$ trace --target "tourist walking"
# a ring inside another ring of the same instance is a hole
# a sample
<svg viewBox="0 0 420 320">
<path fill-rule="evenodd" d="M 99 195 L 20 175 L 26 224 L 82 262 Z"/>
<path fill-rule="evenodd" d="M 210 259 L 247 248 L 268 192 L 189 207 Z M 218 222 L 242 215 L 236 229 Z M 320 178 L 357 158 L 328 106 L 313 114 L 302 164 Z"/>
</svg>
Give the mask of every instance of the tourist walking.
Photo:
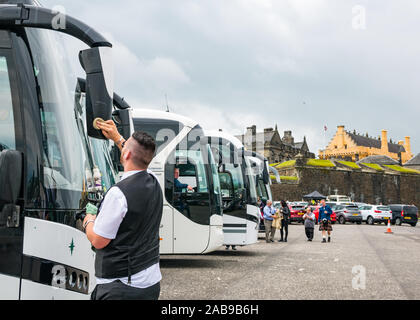
<svg viewBox="0 0 420 320">
<path fill-rule="evenodd" d="M 290 210 L 287 204 L 283 199 L 281 202 L 281 206 L 282 206 L 280 210 L 283 218 L 282 219 L 281 227 L 280 232 L 280 238 L 279 242 L 287 242 L 288 234 L 288 226 L 290 222 Z"/>
<path fill-rule="evenodd" d="M 276 210 L 273 206 L 271 200 L 267 200 L 266 205 L 264 208 L 264 224 L 265 228 L 266 240 L 267 243 L 274 242 L 275 229 L 273 226 L 273 222 L 276 217 Z"/>
<path fill-rule="evenodd" d="M 305 215 L 303 217 L 304 221 L 305 231 L 307 238 L 308 241 L 312 241 L 313 240 L 315 224 L 315 220 L 316 218 L 314 213 L 312 212 L 310 207 L 308 207 L 307 206 Z"/>
<path fill-rule="evenodd" d="M 328 242 L 332 241 L 331 240 L 331 236 L 332 228 L 331 219 L 332 209 L 327 205 L 326 204 L 325 200 L 321 200 L 321 206 L 319 209 L 319 223 L 320 225 L 319 230 L 322 231 L 322 239 L 323 237 L 322 243 L 326 243 L 327 241 L 326 242 L 327 232 L 328 234 Z"/>
</svg>

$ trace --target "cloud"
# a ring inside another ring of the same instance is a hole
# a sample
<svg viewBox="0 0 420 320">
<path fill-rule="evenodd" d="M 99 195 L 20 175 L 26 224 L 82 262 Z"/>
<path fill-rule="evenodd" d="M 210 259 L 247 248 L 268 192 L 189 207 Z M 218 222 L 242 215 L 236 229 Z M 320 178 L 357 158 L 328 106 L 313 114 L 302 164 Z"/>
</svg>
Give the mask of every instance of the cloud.
<svg viewBox="0 0 420 320">
<path fill-rule="evenodd" d="M 386 128 L 394 142 L 408 135 L 412 137 L 413 151 L 420 152 L 420 139 L 418 132 L 420 93 L 417 87 L 420 82 L 420 43 L 418 39 L 420 4 L 415 0 L 394 1 L 362 0 L 357 2 L 329 0 L 229 0 L 190 0 L 168 1 L 126 0 L 122 6 L 113 1 L 95 0 L 85 1 L 43 0 L 46 6 L 64 5 L 67 12 L 88 23 L 112 39 L 116 60 L 116 90 L 138 106 L 163 108 L 166 94 L 175 111 L 182 112 L 210 126 L 223 127 L 242 134 L 249 125 L 257 124 L 259 128 L 273 127 L 277 122 L 280 130 L 290 129 L 296 133 L 296 139 L 301 140 L 306 134 L 311 150 L 316 153 L 324 141 L 323 126 L 328 125 L 327 142 L 335 132 L 334 128 L 339 124 L 345 124 L 347 129 L 376 135 Z M 352 29 L 353 8 L 356 4 L 366 8 L 366 30 Z"/>
<path fill-rule="evenodd" d="M 190 79 L 181 66 L 171 57 L 157 56 L 149 59 L 140 57 L 124 44 L 116 40 L 112 34 L 105 34 L 106 38 L 110 40 L 113 44 L 113 52 L 115 67 L 115 78 L 119 88 L 124 88 L 147 87 L 147 90 L 156 90 L 165 91 L 165 89 L 175 89 L 180 86 L 190 83 Z"/>
</svg>

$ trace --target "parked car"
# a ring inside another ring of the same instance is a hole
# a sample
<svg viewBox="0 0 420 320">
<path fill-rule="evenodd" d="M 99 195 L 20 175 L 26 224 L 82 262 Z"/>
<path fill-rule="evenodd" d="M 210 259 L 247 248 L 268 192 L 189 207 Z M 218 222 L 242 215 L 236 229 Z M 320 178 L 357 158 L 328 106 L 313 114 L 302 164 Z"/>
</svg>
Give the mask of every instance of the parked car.
<svg viewBox="0 0 420 320">
<path fill-rule="evenodd" d="M 359 208 L 362 214 L 362 221 L 366 222 L 367 224 L 372 225 L 375 223 L 380 223 L 385 222 L 383 223 L 388 224 L 388 222 L 392 217 L 392 212 L 390 207 L 389 206 L 377 205 L 366 205 L 359 207 Z"/>
<path fill-rule="evenodd" d="M 416 206 L 410 205 L 396 204 L 394 204 L 389 206 L 392 212 L 392 215 L 391 224 L 401 225 L 402 223 L 406 223 L 411 225 L 415 227 L 417 225 L 418 219 L 418 209 Z"/>
<path fill-rule="evenodd" d="M 350 197 L 343 195 L 328 195 L 326 201 L 329 202 L 351 202 L 351 201 Z"/>
<path fill-rule="evenodd" d="M 290 212 L 290 222 L 298 222 L 303 223 L 303 216 L 305 213 L 305 206 L 301 204 L 297 204 L 294 202 L 289 202 L 288 205 Z M 273 201 L 273 206 L 277 209 L 281 209 L 281 202 L 277 201 L 276 201 L 274 203 Z"/>
<path fill-rule="evenodd" d="M 303 208 L 307 208 L 309 206 L 308 202 L 303 201 L 299 201 L 297 202 L 293 202 L 293 205 L 299 205 L 305 207 Z"/>
<path fill-rule="evenodd" d="M 333 211 L 334 209 L 337 205 L 337 203 L 335 202 L 326 202 L 326 205 L 330 206 Z"/>
<path fill-rule="evenodd" d="M 298 204 L 300 205 L 296 205 L 292 204 L 293 205 L 289 205 L 290 213 L 290 222 L 293 222 L 304 223 L 303 216 L 305 213 L 305 206 Z"/>
<path fill-rule="evenodd" d="M 356 204 L 359 208 L 370 205 L 366 203 L 356 202 L 354 202 L 354 204 Z"/>
<path fill-rule="evenodd" d="M 351 222 L 359 224 L 363 223 L 362 222 L 362 215 L 360 210 L 357 205 L 356 205 L 352 203 L 350 204 L 339 204 L 335 206 L 335 211 L 337 219 L 340 224 L 344 224 L 347 222 Z"/>
</svg>

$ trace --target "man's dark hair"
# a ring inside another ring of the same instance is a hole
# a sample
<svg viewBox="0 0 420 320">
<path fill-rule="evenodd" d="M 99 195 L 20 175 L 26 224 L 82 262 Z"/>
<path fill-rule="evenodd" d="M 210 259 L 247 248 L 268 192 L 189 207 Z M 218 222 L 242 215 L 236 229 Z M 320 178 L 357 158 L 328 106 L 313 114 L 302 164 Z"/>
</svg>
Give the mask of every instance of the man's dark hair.
<svg viewBox="0 0 420 320">
<path fill-rule="evenodd" d="M 141 131 L 137 131 L 132 134 L 132 138 L 137 142 L 133 146 L 133 150 L 131 150 L 133 154 L 133 163 L 142 168 L 147 167 L 153 159 L 155 153 L 156 147 L 155 140 L 148 134 Z"/>
</svg>

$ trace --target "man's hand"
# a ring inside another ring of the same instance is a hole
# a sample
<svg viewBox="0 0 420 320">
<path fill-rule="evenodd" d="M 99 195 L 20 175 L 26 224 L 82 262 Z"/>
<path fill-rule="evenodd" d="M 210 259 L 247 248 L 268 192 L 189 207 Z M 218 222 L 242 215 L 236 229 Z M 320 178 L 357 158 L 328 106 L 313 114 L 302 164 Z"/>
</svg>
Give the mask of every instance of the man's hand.
<svg viewBox="0 0 420 320">
<path fill-rule="evenodd" d="M 86 215 L 83 222 L 83 227 L 87 221 L 91 220 L 95 220 L 96 218 L 96 216 L 95 215 L 87 214 Z"/>
<path fill-rule="evenodd" d="M 111 140 L 118 144 L 119 141 L 121 137 L 115 124 L 113 120 L 108 120 L 104 122 L 99 121 L 98 120 L 97 125 L 101 130 L 103 134 L 106 138 Z"/>
<path fill-rule="evenodd" d="M 88 239 L 91 243 L 96 249 L 102 249 L 108 245 L 110 243 L 111 239 L 104 238 L 96 234 L 93 230 L 93 223 L 89 223 L 86 227 L 85 231 Z M 83 224 L 88 221 L 91 220 L 95 220 L 96 216 L 95 215 L 87 214 L 84 220 Z"/>
<path fill-rule="evenodd" d="M 192 186 L 187 186 L 187 188 L 189 191 L 193 191 L 194 190 Z"/>
</svg>

